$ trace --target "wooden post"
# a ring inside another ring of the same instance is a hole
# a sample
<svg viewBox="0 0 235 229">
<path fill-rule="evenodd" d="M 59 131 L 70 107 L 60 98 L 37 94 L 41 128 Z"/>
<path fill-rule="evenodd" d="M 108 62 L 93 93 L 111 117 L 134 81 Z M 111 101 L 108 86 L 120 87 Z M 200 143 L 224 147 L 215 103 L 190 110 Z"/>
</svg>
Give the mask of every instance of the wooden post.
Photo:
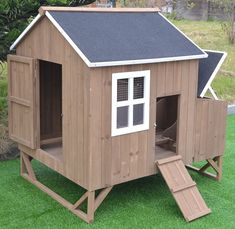
<svg viewBox="0 0 235 229">
<path fill-rule="evenodd" d="M 207 159 L 207 164 L 200 168 L 198 168 L 194 166 L 188 165 L 186 166 L 187 168 L 197 172 L 204 176 L 214 179 L 218 181 L 220 181 L 222 178 L 222 156 L 217 156 L 212 159 Z M 216 174 L 213 174 L 206 171 L 209 167 L 213 168 Z"/>
<path fill-rule="evenodd" d="M 80 199 L 73 204 L 72 204 L 56 193 L 37 180 L 36 176 L 33 170 L 31 163 L 31 157 L 25 153 L 21 151 L 20 159 L 21 163 L 21 176 L 23 177 L 31 183 L 38 187 L 40 189 L 69 210 L 83 220 L 88 223 L 92 223 L 94 220 L 94 214 L 97 209 L 111 190 L 112 190 L 112 186 L 103 189 L 95 199 L 95 191 L 88 191 L 84 193 Z M 86 213 L 79 209 L 81 205 L 86 199 L 87 201 L 87 211 Z"/>
</svg>

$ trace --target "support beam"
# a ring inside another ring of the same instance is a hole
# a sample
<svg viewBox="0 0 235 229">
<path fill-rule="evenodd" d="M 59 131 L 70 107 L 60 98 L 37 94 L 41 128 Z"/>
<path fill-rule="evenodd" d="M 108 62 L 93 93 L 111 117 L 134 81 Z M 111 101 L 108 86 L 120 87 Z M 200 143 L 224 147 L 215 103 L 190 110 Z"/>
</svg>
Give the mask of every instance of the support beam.
<svg viewBox="0 0 235 229">
<path fill-rule="evenodd" d="M 185 166 L 189 169 L 197 172 L 204 176 L 211 178 L 215 180 L 220 181 L 222 178 L 222 156 L 218 156 L 211 159 L 207 159 L 207 165 L 206 163 L 203 167 L 199 168 L 196 167 L 191 165 L 190 165 Z M 209 167 L 213 168 L 216 174 L 210 173 L 206 171 Z"/>
<path fill-rule="evenodd" d="M 62 197 L 53 191 L 37 180 L 36 176 L 33 170 L 31 163 L 31 157 L 23 152 L 21 150 L 21 176 L 44 192 L 46 193 L 58 202 L 87 223 L 92 223 L 94 220 L 94 214 L 97 209 L 111 190 L 112 190 L 112 186 L 103 189 L 95 199 L 95 191 L 87 191 L 82 195 L 80 199 L 73 204 L 72 204 Z M 87 212 L 85 212 L 79 209 L 79 208 L 87 199 Z"/>
</svg>

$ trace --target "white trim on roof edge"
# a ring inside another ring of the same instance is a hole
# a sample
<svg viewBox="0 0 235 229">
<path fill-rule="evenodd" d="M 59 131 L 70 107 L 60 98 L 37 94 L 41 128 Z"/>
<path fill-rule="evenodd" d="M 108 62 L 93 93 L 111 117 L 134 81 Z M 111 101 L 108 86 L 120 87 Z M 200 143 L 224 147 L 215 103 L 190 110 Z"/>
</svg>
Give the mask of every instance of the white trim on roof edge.
<svg viewBox="0 0 235 229">
<path fill-rule="evenodd" d="M 219 100 L 215 92 L 211 86 L 208 87 L 210 88 L 208 88 L 211 94 L 214 98 L 215 100 Z"/>
<path fill-rule="evenodd" d="M 206 58 L 207 56 L 203 54 L 201 55 L 181 56 L 177 57 L 169 57 L 163 58 L 147 59 L 131 60 L 119 61 L 101 62 L 93 62 L 90 67 L 99 67 L 114 66 L 127 65 L 144 64 L 157 63 L 174 61 L 187 60 L 197 59 Z"/>
<path fill-rule="evenodd" d="M 87 65 L 89 67 L 105 67 L 110 66 L 131 65 L 140 64 L 157 63 L 175 61 L 188 60 L 206 58 L 208 57 L 207 53 L 206 53 L 180 30 L 166 18 L 160 13 L 158 12 L 159 14 L 178 31 L 192 43 L 200 50 L 201 50 L 203 54 L 198 55 L 182 56 L 172 57 L 160 58 L 148 59 L 128 60 L 118 61 L 96 62 L 90 62 L 89 60 L 84 54 L 77 46 L 63 29 L 56 21 L 49 12 L 50 11 L 46 11 L 45 15 L 59 31 L 77 53 Z M 23 38 L 31 29 L 42 16 L 42 15 L 38 14 L 35 18 L 28 26 L 12 45 L 10 48 L 10 50 L 14 49 L 17 45 Z"/>
<path fill-rule="evenodd" d="M 220 68 L 222 65 L 224 61 L 227 56 L 227 53 L 225 52 L 220 51 L 208 50 L 203 50 L 205 51 L 219 53 L 223 54 L 223 55 L 216 67 L 210 77 L 207 83 L 201 93 L 200 96 L 202 98 L 204 97 L 208 89 L 210 88 L 211 84 L 213 81 L 216 75 L 220 69 Z"/>
<path fill-rule="evenodd" d="M 192 43 L 200 50 L 205 54 L 205 58 L 208 57 L 207 53 L 202 49 L 191 39 L 183 32 L 177 27 L 169 20 L 162 14 L 159 12 L 158 12 L 160 16 L 161 16 L 170 24 L 179 32 L 187 39 Z"/>
<path fill-rule="evenodd" d="M 73 48 L 82 59 L 87 65 L 88 67 L 92 67 L 91 64 L 91 63 L 88 59 L 83 53 L 72 40 L 59 24 L 58 24 L 51 14 L 50 15 L 49 11 L 46 11 L 45 15 L 47 16 L 47 17 L 52 23 L 59 31 L 62 35 L 68 42 Z"/>
<path fill-rule="evenodd" d="M 15 41 L 12 45 L 11 44 L 10 50 L 13 50 L 23 38 L 31 29 L 37 22 L 41 17 L 41 16 L 42 15 L 38 14 L 25 29 Z"/>
<path fill-rule="evenodd" d="M 33 20 L 20 35 L 10 47 L 10 50 L 13 50 L 23 38 L 31 29 L 38 21 L 41 17 L 41 16 L 39 13 Z"/>
</svg>

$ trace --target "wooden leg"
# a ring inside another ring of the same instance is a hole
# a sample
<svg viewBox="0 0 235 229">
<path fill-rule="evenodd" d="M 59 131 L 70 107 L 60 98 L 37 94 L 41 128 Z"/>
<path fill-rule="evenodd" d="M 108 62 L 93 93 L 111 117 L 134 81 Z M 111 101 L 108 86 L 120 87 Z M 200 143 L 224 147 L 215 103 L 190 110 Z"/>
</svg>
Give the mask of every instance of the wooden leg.
<svg viewBox="0 0 235 229">
<path fill-rule="evenodd" d="M 199 168 L 189 165 L 185 166 L 189 169 L 196 171 L 202 175 L 216 180 L 219 181 L 222 179 L 222 156 L 218 156 L 211 159 L 207 159 L 207 165 L 206 163 L 203 167 Z M 209 167 L 213 168 L 216 174 L 213 174 L 206 171 Z"/>
<path fill-rule="evenodd" d="M 50 196 L 55 200 L 68 209 L 73 213 L 83 220 L 88 223 L 92 223 L 94 220 L 94 214 L 97 209 L 111 190 L 112 190 L 112 186 L 107 188 L 104 188 L 95 199 L 95 191 L 88 191 L 84 193 L 80 199 L 73 204 L 72 204 L 56 193 L 37 180 L 31 164 L 31 157 L 26 154 L 22 152 L 21 153 L 21 175 L 27 180 L 46 193 Z M 85 202 L 86 199 L 87 201 L 87 211 L 86 213 L 78 208 Z"/>
</svg>

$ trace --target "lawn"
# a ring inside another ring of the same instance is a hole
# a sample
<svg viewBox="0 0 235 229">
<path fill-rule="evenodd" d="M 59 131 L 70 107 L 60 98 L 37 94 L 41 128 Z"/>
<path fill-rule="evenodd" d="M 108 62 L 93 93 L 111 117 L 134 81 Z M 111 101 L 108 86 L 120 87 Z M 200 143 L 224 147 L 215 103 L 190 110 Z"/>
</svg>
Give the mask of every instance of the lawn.
<svg viewBox="0 0 235 229">
<path fill-rule="evenodd" d="M 230 103 L 235 103 L 235 66 L 234 62 L 235 56 L 235 45 L 229 44 L 228 39 L 226 33 L 222 29 L 221 23 L 217 21 L 197 21 L 179 20 L 175 20 L 172 22 L 186 34 L 203 49 L 213 50 L 226 51 L 228 55 L 224 63 L 221 68 L 221 70 L 213 82 L 212 86 L 216 92 L 219 98 L 226 100 Z"/>
<path fill-rule="evenodd" d="M 192 228 L 231 228 L 235 223 L 235 197 L 234 193 L 235 187 L 235 168 L 234 164 L 235 150 L 235 134 L 234 130 L 235 122 L 235 116 L 229 116 L 227 128 L 227 141 L 226 152 L 224 158 L 224 172 L 222 182 L 217 182 L 201 176 L 194 172 L 190 173 L 196 182 L 207 204 L 212 210 L 212 214 L 189 223 L 185 222 L 161 175 L 152 176 L 134 181 L 115 186 L 110 194 L 97 211 L 94 224 L 90 225 L 86 224 L 52 199 L 41 191 L 20 177 L 19 172 L 19 160 L 6 161 L 0 163 L 0 228 L 88 228 Z M 34 161 L 34 165 L 38 179 L 71 202 L 75 202 L 84 191 L 76 185 L 68 180 L 38 163 Z"/>
</svg>

